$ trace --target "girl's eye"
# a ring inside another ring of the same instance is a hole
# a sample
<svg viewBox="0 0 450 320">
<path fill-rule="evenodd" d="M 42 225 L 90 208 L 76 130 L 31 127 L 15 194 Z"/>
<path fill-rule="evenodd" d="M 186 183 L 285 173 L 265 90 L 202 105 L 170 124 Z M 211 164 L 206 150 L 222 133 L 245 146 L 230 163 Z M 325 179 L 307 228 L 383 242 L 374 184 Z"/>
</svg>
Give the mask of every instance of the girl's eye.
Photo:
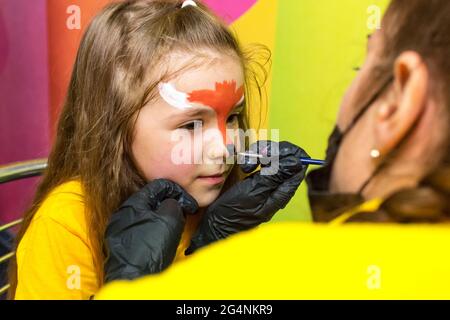
<svg viewBox="0 0 450 320">
<path fill-rule="evenodd" d="M 233 114 L 229 116 L 227 120 L 227 123 L 234 123 L 238 121 L 239 114 Z"/>
<path fill-rule="evenodd" d="M 182 129 L 186 129 L 192 131 L 201 128 L 203 124 L 203 121 L 201 120 L 195 120 L 181 126 L 180 128 Z"/>
</svg>

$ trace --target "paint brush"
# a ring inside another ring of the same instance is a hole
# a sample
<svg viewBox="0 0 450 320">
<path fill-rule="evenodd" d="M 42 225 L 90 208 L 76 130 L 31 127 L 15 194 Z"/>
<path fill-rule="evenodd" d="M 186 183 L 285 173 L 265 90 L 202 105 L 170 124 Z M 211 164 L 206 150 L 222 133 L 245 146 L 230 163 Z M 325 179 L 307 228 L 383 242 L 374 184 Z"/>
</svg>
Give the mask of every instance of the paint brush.
<svg viewBox="0 0 450 320">
<path fill-rule="evenodd" d="M 307 165 L 316 165 L 323 166 L 327 163 L 325 161 L 316 159 L 306 158 L 300 158 L 302 164 Z M 236 154 L 246 157 L 255 158 L 266 158 L 266 156 L 259 154 L 249 153 L 241 152 Z"/>
</svg>

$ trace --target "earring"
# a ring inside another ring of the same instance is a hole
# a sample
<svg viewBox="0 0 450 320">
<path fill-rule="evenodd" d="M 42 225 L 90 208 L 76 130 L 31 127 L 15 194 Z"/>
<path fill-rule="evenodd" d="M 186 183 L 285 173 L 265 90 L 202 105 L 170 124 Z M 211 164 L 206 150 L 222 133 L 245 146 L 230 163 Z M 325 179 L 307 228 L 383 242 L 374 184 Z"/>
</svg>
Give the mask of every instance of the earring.
<svg viewBox="0 0 450 320">
<path fill-rule="evenodd" d="M 381 154 L 379 150 L 374 148 L 374 150 L 373 148 L 370 152 L 370 156 L 372 159 L 376 159 L 380 157 Z"/>
</svg>

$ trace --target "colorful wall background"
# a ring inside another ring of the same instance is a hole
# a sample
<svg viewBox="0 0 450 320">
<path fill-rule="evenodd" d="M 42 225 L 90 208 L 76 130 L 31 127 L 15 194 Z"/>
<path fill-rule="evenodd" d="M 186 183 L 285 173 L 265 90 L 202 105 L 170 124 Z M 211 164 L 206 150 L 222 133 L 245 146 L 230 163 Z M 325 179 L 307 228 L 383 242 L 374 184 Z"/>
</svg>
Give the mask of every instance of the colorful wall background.
<svg viewBox="0 0 450 320">
<path fill-rule="evenodd" d="M 272 63 L 271 75 L 267 83 L 268 105 L 262 106 L 268 115 L 261 115 L 264 127 L 280 129 L 280 139 L 289 140 L 302 146 L 314 157 L 322 158 L 341 98 L 346 88 L 354 76 L 354 68 L 359 66 L 364 58 L 367 35 L 372 32 L 367 23 L 373 13 L 367 10 L 374 4 L 383 10 L 389 0 L 205 0 L 207 4 L 227 21 L 237 34 L 243 44 L 263 43 L 272 51 Z M 0 165 L 23 160 L 46 157 L 52 142 L 57 117 L 62 103 L 78 45 L 84 29 L 94 14 L 110 0 L 0 0 Z M 0 224 L 19 217 L 31 199 L 37 179 L 0 186 Z M 291 203 L 274 220 L 310 220 L 310 216 L 305 186 L 302 186 Z M 75 12 L 70 10 L 74 5 L 80 7 L 81 29 L 71 29 L 67 27 L 68 18 Z"/>
</svg>

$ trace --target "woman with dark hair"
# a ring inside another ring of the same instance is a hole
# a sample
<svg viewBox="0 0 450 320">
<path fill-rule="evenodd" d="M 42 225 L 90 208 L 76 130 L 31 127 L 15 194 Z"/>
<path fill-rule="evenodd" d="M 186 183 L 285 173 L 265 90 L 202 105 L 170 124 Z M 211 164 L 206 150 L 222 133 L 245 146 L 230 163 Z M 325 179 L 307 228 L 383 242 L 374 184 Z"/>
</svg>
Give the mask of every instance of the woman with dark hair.
<svg viewBox="0 0 450 320">
<path fill-rule="evenodd" d="M 450 167 L 450 22 L 448 18 L 450 11 L 450 2 L 442 0 L 425 1 L 394 0 L 390 5 L 383 19 L 382 30 L 376 32 L 369 38 L 367 59 L 343 100 L 337 120 L 336 127 L 330 138 L 327 153 L 328 166 L 311 173 L 308 178 L 311 204 L 316 221 L 329 221 L 350 207 L 367 200 L 378 199 L 377 212 L 368 214 L 356 213 L 345 218 L 355 221 L 368 220 L 391 222 L 447 222 L 449 217 Z"/>
</svg>

